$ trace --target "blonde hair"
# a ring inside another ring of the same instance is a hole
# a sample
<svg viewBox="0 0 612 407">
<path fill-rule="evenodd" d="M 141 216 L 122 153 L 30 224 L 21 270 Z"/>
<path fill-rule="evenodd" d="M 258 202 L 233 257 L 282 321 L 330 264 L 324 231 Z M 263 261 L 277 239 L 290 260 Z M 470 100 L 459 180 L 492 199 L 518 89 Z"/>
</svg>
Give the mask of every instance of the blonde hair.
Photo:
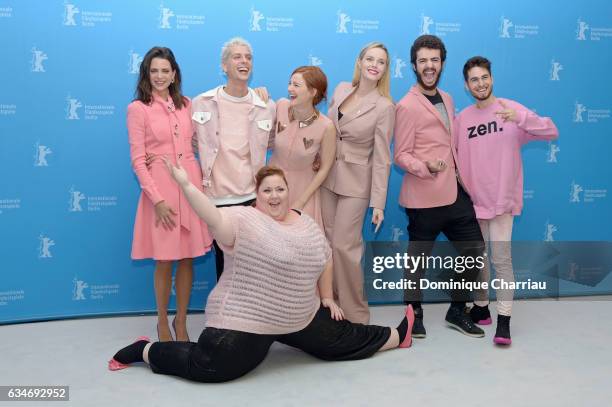
<svg viewBox="0 0 612 407">
<path fill-rule="evenodd" d="M 359 85 L 361 75 L 360 62 L 364 57 L 368 50 L 375 48 L 379 48 L 385 51 L 387 59 L 387 65 L 384 73 L 380 80 L 378 81 L 377 88 L 380 94 L 385 97 L 392 101 L 390 90 L 390 84 L 389 53 L 386 47 L 383 43 L 377 42 L 372 42 L 365 45 L 360 52 L 356 60 L 355 64 L 353 77 L 352 84 L 355 88 Z"/>
<path fill-rule="evenodd" d="M 253 54 L 252 48 L 249 42 L 244 39 L 240 37 L 234 37 L 229 40 L 222 45 L 221 56 L 221 63 L 223 64 L 227 62 L 231 55 L 232 47 L 237 46 L 243 46 L 247 47 L 250 53 Z"/>
</svg>

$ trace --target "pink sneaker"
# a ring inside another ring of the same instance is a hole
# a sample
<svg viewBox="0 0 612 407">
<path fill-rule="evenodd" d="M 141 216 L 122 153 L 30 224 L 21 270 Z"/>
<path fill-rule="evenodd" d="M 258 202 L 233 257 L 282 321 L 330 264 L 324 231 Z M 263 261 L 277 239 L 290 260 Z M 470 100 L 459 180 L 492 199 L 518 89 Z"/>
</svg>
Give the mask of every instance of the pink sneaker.
<svg viewBox="0 0 612 407">
<path fill-rule="evenodd" d="M 497 326 L 496 332 L 493 340 L 495 344 L 500 345 L 510 345 L 512 342 L 510 332 L 510 316 L 498 315 Z"/>
</svg>

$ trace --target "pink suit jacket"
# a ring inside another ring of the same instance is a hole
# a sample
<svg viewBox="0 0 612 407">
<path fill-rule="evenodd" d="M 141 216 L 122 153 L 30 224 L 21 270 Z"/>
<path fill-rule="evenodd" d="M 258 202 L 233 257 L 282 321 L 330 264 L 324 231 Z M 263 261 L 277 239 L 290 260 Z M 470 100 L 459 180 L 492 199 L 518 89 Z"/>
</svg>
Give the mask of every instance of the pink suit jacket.
<svg viewBox="0 0 612 407">
<path fill-rule="evenodd" d="M 396 112 L 394 142 L 394 163 L 405 171 L 400 192 L 399 201 L 400 205 L 406 208 L 429 208 L 449 205 L 455 202 L 457 195 L 456 158 L 456 151 L 452 134 L 454 115 L 454 104 L 450 95 L 438 89 L 449 116 L 450 129 L 446 128 L 442 116 L 434 106 L 421 92 L 415 84 L 396 106 Z M 434 175 L 430 173 L 424 161 L 442 159 L 448 165 L 445 170 Z"/>
<path fill-rule="evenodd" d="M 197 136 L 200 161 L 203 175 L 202 183 L 205 192 L 209 193 L 211 185 L 211 176 L 219 148 L 220 141 L 219 136 L 220 128 L 219 121 L 218 93 L 220 86 L 194 97 L 192 104 L 192 118 Z M 276 112 L 276 107 L 274 101 L 270 100 L 266 103 L 258 97 L 256 93 L 249 89 L 252 97 L 252 107 L 249 114 L 249 143 L 251 163 L 253 177 L 265 164 L 267 151 L 270 137 L 273 137 Z"/>
<path fill-rule="evenodd" d="M 341 105 L 356 89 L 351 83 L 341 82 L 334 92 L 328 112 L 328 116 L 336 126 L 336 160 L 322 186 L 340 195 L 369 199 L 369 206 L 384 210 L 386 202 L 388 182 L 391 164 L 390 149 L 390 144 L 394 126 L 394 105 L 389 99 L 375 92 L 362 100 L 359 108 L 343 115 L 342 119 L 338 120 L 338 110 Z"/>
</svg>

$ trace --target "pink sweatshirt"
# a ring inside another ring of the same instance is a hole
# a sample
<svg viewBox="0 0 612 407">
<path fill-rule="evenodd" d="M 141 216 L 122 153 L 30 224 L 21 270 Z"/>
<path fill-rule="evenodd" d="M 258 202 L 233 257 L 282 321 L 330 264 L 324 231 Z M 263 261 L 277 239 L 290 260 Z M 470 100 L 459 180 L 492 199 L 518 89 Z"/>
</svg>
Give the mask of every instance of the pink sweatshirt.
<svg viewBox="0 0 612 407">
<path fill-rule="evenodd" d="M 472 105 L 463 110 L 454 120 L 454 134 L 457 139 L 456 145 L 459 171 L 474 204 L 477 219 L 491 219 L 498 215 L 509 213 L 513 215 L 520 215 L 523 205 L 523 167 L 520 149 L 522 145 L 532 140 L 550 140 L 558 138 L 558 130 L 550 118 L 538 116 L 520 104 L 511 100 L 497 98 L 495 102 L 484 109 L 479 109 L 476 105 Z M 504 122 L 494 113 L 504 109 L 499 102 L 501 99 L 508 108 L 516 110 L 518 122 Z"/>
</svg>

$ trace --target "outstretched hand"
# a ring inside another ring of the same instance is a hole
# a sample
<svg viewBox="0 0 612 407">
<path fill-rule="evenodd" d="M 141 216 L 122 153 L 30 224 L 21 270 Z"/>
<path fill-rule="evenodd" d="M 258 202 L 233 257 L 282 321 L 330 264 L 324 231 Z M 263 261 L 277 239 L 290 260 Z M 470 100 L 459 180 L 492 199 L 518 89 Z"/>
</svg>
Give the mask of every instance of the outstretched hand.
<svg viewBox="0 0 612 407">
<path fill-rule="evenodd" d="M 178 163 L 178 167 L 173 165 L 166 157 L 162 157 L 163 160 L 171 175 L 176 182 L 182 187 L 186 187 L 190 182 L 188 175 L 184 168 Z"/>
</svg>

